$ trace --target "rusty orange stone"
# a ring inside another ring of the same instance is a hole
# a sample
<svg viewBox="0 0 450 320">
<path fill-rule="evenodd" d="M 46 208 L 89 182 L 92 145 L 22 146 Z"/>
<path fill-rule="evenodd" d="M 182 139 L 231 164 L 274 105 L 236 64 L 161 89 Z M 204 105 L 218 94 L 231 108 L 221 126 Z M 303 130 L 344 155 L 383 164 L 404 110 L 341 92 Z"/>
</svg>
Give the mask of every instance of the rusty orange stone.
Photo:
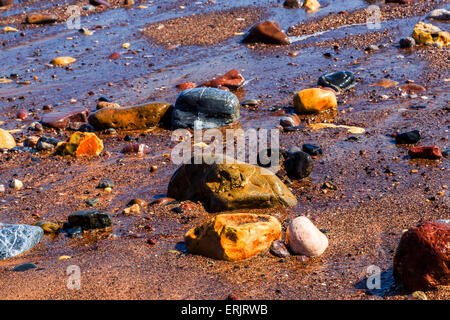
<svg viewBox="0 0 450 320">
<path fill-rule="evenodd" d="M 98 156 L 103 150 L 103 141 L 97 137 L 94 133 L 82 132 L 74 132 L 67 142 L 60 143 L 57 150 L 63 155 L 82 156 Z"/>
<path fill-rule="evenodd" d="M 294 96 L 294 107 L 296 113 L 301 114 L 319 113 L 329 109 L 337 107 L 337 103 L 336 94 L 331 91 L 319 88 L 312 88 L 310 89 L 306 89 L 299 92 Z"/>
</svg>

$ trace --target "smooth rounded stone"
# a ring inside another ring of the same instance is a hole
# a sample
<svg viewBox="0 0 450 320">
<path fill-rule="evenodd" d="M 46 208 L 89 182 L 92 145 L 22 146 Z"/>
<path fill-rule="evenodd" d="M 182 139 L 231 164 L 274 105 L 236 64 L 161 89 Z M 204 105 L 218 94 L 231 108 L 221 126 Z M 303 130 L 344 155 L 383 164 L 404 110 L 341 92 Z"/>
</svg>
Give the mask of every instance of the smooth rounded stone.
<svg viewBox="0 0 450 320">
<path fill-rule="evenodd" d="M 187 251 L 191 253 L 204 255 L 212 258 L 230 261 L 238 261 L 250 258 L 268 249 L 273 241 L 281 238 L 281 223 L 275 218 L 268 215 L 263 215 L 243 213 L 235 213 L 231 214 L 220 214 L 214 217 L 202 224 L 188 231 L 185 236 L 185 242 Z"/>
<path fill-rule="evenodd" d="M 328 246 L 328 239 L 307 217 L 301 216 L 291 221 L 286 232 L 286 241 L 288 246 L 293 254 L 303 255 L 310 257 L 320 256 L 325 251 Z"/>
<path fill-rule="evenodd" d="M 290 255 L 290 254 L 283 242 L 279 241 L 281 240 L 276 240 L 274 241 L 273 241 L 271 246 L 270 249 L 270 253 L 277 257 L 284 258 L 289 257 Z"/>
<path fill-rule="evenodd" d="M 0 260 L 2 260 L 19 255 L 20 254 L 29 250 L 39 243 L 44 233 L 44 231 L 39 227 L 21 224 L 6 224 L 0 223 Z"/>
<path fill-rule="evenodd" d="M 302 6 L 302 0 L 285 0 L 283 4 L 284 7 L 290 9 L 297 8 L 301 8 Z"/>
<path fill-rule="evenodd" d="M 22 181 L 21 181 L 17 179 L 13 179 L 10 183 L 9 185 L 11 189 L 12 188 L 17 191 L 19 191 L 23 189 L 23 185 Z"/>
<path fill-rule="evenodd" d="M 323 153 L 322 148 L 318 146 L 310 144 L 303 144 L 302 149 L 303 152 L 305 152 L 311 156 L 315 156 L 322 155 Z"/>
<path fill-rule="evenodd" d="M 411 83 L 409 84 L 405 84 L 407 85 L 400 86 L 400 90 L 405 91 L 409 93 L 419 93 L 424 92 L 427 90 L 422 86 L 417 84 Z"/>
<path fill-rule="evenodd" d="M 403 234 L 395 254 L 393 264 L 393 274 L 395 280 L 402 283 L 406 289 L 411 291 L 422 290 L 431 290 L 441 285 L 446 286 L 450 285 L 450 252 L 449 248 L 450 238 L 450 224 L 430 222 L 422 222 L 417 227 L 413 227 Z"/>
<path fill-rule="evenodd" d="M 93 209 L 91 210 L 87 210 L 79 211 L 69 215 L 68 220 L 70 226 L 73 227 L 79 226 L 84 230 L 93 229 L 97 229 L 109 227 L 112 225 L 112 217 L 108 212 L 100 210 Z"/>
<path fill-rule="evenodd" d="M 293 126 L 284 127 L 283 129 L 283 132 L 295 132 L 302 131 L 306 128 L 304 126 L 300 125 L 300 126 L 291 127 Z"/>
<path fill-rule="evenodd" d="M 103 141 L 97 137 L 94 133 L 84 132 L 74 132 L 68 140 L 68 141 L 58 144 L 56 152 L 62 155 L 83 156 L 98 156 L 103 150 Z"/>
<path fill-rule="evenodd" d="M 103 101 L 99 101 L 97 104 L 96 109 L 98 110 L 106 108 L 114 108 L 118 109 L 122 108 L 119 104 L 110 102 Z"/>
<path fill-rule="evenodd" d="M 36 149 L 40 151 L 46 151 L 55 149 L 58 144 L 60 141 L 54 138 L 48 137 L 40 137 L 36 145 Z"/>
<path fill-rule="evenodd" d="M 416 44 L 415 39 L 411 37 L 406 37 L 408 38 L 401 38 L 399 42 L 400 48 L 411 48 L 415 46 Z"/>
<path fill-rule="evenodd" d="M 412 131 L 406 132 L 398 134 L 395 136 L 395 140 L 396 144 L 413 144 L 418 142 L 421 138 L 420 132 L 418 130 L 414 130 Z"/>
<path fill-rule="evenodd" d="M 44 114 L 41 120 L 42 125 L 47 127 L 61 129 L 66 130 L 69 126 L 73 127 L 80 126 L 87 122 L 89 113 L 88 109 L 84 107 L 66 107 L 50 113 Z"/>
<path fill-rule="evenodd" d="M 58 66 L 65 66 L 73 63 L 78 60 L 74 59 L 76 58 L 68 57 L 56 57 L 58 58 L 54 58 L 50 63 L 53 65 Z"/>
<path fill-rule="evenodd" d="M 240 104 L 238 99 L 233 93 L 215 88 L 204 88 L 200 87 L 186 90 L 180 93 L 176 101 L 172 116 L 172 128 L 175 129 L 179 128 L 206 129 L 226 126 L 238 120 L 240 116 Z"/>
<path fill-rule="evenodd" d="M 242 100 L 241 105 L 246 106 L 246 105 L 249 106 L 255 106 L 259 104 L 259 101 L 255 99 L 248 99 L 243 101 Z"/>
<path fill-rule="evenodd" d="M 202 158 L 192 158 L 189 164 L 183 164 L 174 174 L 169 183 L 167 196 L 180 201 L 188 200 L 197 201 L 202 201 L 209 211 L 237 210 L 235 209 L 254 208 L 291 207 L 297 203 L 297 199 L 276 175 L 264 168 L 243 163 L 238 163 L 233 159 L 225 157 L 204 154 Z"/>
<path fill-rule="evenodd" d="M 112 102 L 110 99 L 103 96 L 101 97 L 99 97 L 98 102 Z"/>
<path fill-rule="evenodd" d="M 167 103 L 150 103 L 143 105 L 125 108 L 104 108 L 97 111 L 90 115 L 88 119 L 89 123 L 98 130 L 103 130 L 111 128 L 123 130 L 142 130 L 158 126 L 166 113 L 171 109 L 171 105 Z"/>
<path fill-rule="evenodd" d="M 102 179 L 97 186 L 97 188 L 103 189 L 108 188 L 114 188 L 114 182 L 110 179 L 104 178 L 106 179 Z"/>
<path fill-rule="evenodd" d="M 284 116 L 280 118 L 280 125 L 285 128 L 286 127 L 295 127 L 300 125 L 301 121 L 297 114 L 293 114 L 285 116 Z"/>
<path fill-rule="evenodd" d="M 410 148 L 408 151 L 408 155 L 412 158 L 416 158 L 429 159 L 433 160 L 442 158 L 442 153 L 439 147 L 435 146 L 419 146 L 421 147 Z"/>
<path fill-rule="evenodd" d="M 0 128 L 0 149 L 11 149 L 15 147 L 16 145 L 16 143 L 14 137 L 7 131 Z"/>
<path fill-rule="evenodd" d="M 2 193 L 6 191 L 5 185 L 1 184 L 0 185 L 0 193 Z"/>
<path fill-rule="evenodd" d="M 364 50 L 366 51 L 373 52 L 379 50 L 379 47 L 375 45 L 371 45 L 369 46 Z"/>
<path fill-rule="evenodd" d="M 0 0 L 0 7 L 10 6 L 14 4 L 14 0 Z"/>
<path fill-rule="evenodd" d="M 244 43 L 261 43 L 270 44 L 289 45 L 290 41 L 287 35 L 282 31 L 281 27 L 278 22 L 270 21 L 264 21 L 266 22 L 259 23 L 254 26 L 250 29 L 248 33 L 243 40 Z"/>
<path fill-rule="evenodd" d="M 257 156 L 257 162 L 258 166 L 264 167 L 267 168 L 274 166 L 277 159 L 278 157 L 278 161 L 277 165 L 281 165 L 288 156 L 288 153 L 283 149 L 271 148 L 269 149 L 265 149 L 260 151 Z"/>
<path fill-rule="evenodd" d="M 439 20 L 446 21 L 450 20 L 450 10 L 448 10 L 443 8 L 441 9 L 436 9 L 430 12 L 428 16 L 429 19 Z"/>
<path fill-rule="evenodd" d="M 34 13 L 31 13 L 26 16 L 26 22 L 29 24 L 48 24 L 56 22 L 59 19 L 55 16 L 50 14 Z"/>
<path fill-rule="evenodd" d="M 450 34 L 431 24 L 427 24 L 420 22 L 415 25 L 414 30 L 412 36 L 417 44 L 433 45 L 439 47 L 446 47 L 450 39 Z"/>
<path fill-rule="evenodd" d="M 42 221 L 35 224 L 35 225 L 43 229 L 44 231 L 44 233 L 52 234 L 53 233 L 58 233 L 60 228 L 60 227 L 58 224 L 50 222 L 44 221 Z"/>
<path fill-rule="evenodd" d="M 450 149 L 447 149 L 443 151 L 442 152 L 443 157 L 447 157 L 446 158 L 450 155 Z"/>
<path fill-rule="evenodd" d="M 35 264 L 31 263 L 26 263 L 15 266 L 12 270 L 12 271 L 17 272 L 23 272 L 31 269 L 35 269 L 38 268 Z"/>
<path fill-rule="evenodd" d="M 343 90 L 347 90 L 355 86 L 356 82 L 355 77 L 353 73 L 349 71 L 339 71 L 341 72 L 329 73 L 325 74 L 319 77 L 318 84 L 319 86 L 331 88 L 337 92 L 339 92 Z"/>
<path fill-rule="evenodd" d="M 302 179 L 308 176 L 311 172 L 313 168 L 313 161 L 310 155 L 302 151 L 297 151 L 289 154 L 288 158 L 284 162 L 284 167 L 289 178 L 294 179 Z"/>
<path fill-rule="evenodd" d="M 244 78 L 238 70 L 234 69 L 221 76 L 208 81 L 205 83 L 200 85 L 200 87 L 211 87 L 220 88 L 225 87 L 229 89 L 236 89 L 240 87 L 245 83 L 245 79 Z"/>
<path fill-rule="evenodd" d="M 294 106 L 296 114 L 317 114 L 324 111 L 337 108 L 337 99 L 335 93 L 331 91 L 325 89 L 317 88 L 312 88 L 303 90 L 294 95 Z"/>
</svg>

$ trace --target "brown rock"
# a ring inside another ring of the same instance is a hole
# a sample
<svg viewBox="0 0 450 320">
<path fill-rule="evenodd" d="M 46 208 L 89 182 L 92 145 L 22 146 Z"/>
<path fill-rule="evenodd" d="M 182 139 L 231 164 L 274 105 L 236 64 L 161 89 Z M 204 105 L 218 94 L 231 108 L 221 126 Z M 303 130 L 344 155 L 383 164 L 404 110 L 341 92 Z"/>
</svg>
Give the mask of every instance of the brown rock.
<svg viewBox="0 0 450 320">
<path fill-rule="evenodd" d="M 16 145 L 15 139 L 14 138 L 8 131 L 1 129 L 0 130 L 0 149 L 10 149 L 15 147 Z"/>
<path fill-rule="evenodd" d="M 290 8 L 288 9 L 295 8 L 300 8 L 302 5 L 302 1 L 300 0 L 285 0 L 284 4 L 282 5 L 286 8 Z"/>
<path fill-rule="evenodd" d="M 25 146 L 36 149 L 39 138 L 38 136 L 30 136 L 25 139 L 24 144 Z"/>
<path fill-rule="evenodd" d="M 234 214 L 220 214 L 201 225 L 188 231 L 185 236 L 186 247 L 189 252 L 227 261 L 237 261 L 247 259 L 261 252 L 270 248 L 272 241 L 281 239 L 281 223 L 275 218 L 268 215 L 262 215 L 243 213 L 236 213 Z"/>
<path fill-rule="evenodd" d="M 141 155 L 150 153 L 150 149 L 147 145 L 143 144 L 136 143 L 134 144 L 130 144 L 126 146 L 122 149 L 122 153 L 128 154 L 132 153 L 139 154 Z"/>
<path fill-rule="evenodd" d="M 442 153 L 440 148 L 436 146 L 419 146 L 421 147 L 416 147 L 409 149 L 408 154 L 411 158 L 415 158 L 432 159 L 437 159 L 442 158 Z"/>
<path fill-rule="evenodd" d="M 226 87 L 230 89 L 235 89 L 239 87 L 244 84 L 245 80 L 243 76 L 240 74 L 238 70 L 234 69 L 217 78 L 212 79 L 201 85 L 200 86 L 210 87 L 214 87 L 219 88 Z"/>
<path fill-rule="evenodd" d="M 406 91 L 409 93 L 418 93 L 425 92 L 426 90 L 424 87 L 417 84 L 414 84 L 410 83 L 412 84 L 407 84 L 400 87 L 401 90 Z"/>
<path fill-rule="evenodd" d="M 0 0 L 0 7 L 9 6 L 14 4 L 14 0 Z"/>
<path fill-rule="evenodd" d="M 246 36 L 243 41 L 247 43 L 254 43 L 259 42 L 268 44 L 272 44 L 289 45 L 290 41 L 286 34 L 283 33 L 280 26 L 277 22 L 269 21 L 265 21 L 267 22 L 260 23 L 252 27 Z"/>
<path fill-rule="evenodd" d="M 115 60 L 119 58 L 120 58 L 121 55 L 119 53 L 115 52 L 111 54 L 111 55 L 107 58 L 111 60 Z"/>
<path fill-rule="evenodd" d="M 177 88 L 181 90 L 185 90 L 193 88 L 197 87 L 196 86 L 196 84 L 192 82 L 185 82 L 183 83 L 177 84 L 176 87 Z"/>
<path fill-rule="evenodd" d="M 297 199 L 276 175 L 264 168 L 242 163 L 234 163 L 234 159 L 230 159 L 225 157 L 204 155 L 203 158 L 197 159 L 194 165 L 194 158 L 190 159 L 192 164 L 183 164 L 174 174 L 169 183 L 167 195 L 181 201 L 185 200 L 202 201 L 207 208 L 212 211 L 231 210 L 251 208 L 291 207 L 297 203 Z"/>
<path fill-rule="evenodd" d="M 397 281 L 402 282 L 406 289 L 411 291 L 422 290 L 427 290 L 435 288 L 439 285 L 450 285 L 450 272 L 449 268 L 450 264 L 450 224 L 446 223 L 424 222 L 415 227 L 411 228 L 402 236 L 394 258 L 394 277 Z"/>
<path fill-rule="evenodd" d="M 159 124 L 165 114 L 171 107 L 171 105 L 167 103 L 151 103 L 144 105 L 126 108 L 116 109 L 118 108 L 105 108 L 97 111 L 89 116 L 88 121 L 95 128 L 99 130 L 111 128 L 125 130 L 140 130 L 155 127 Z"/>
<path fill-rule="evenodd" d="M 26 21 L 29 24 L 48 24 L 56 22 L 58 19 L 56 16 L 48 14 L 35 13 L 34 15 L 33 13 L 28 15 L 27 14 Z"/>
<path fill-rule="evenodd" d="M 62 109 L 45 114 L 42 118 L 41 122 L 44 126 L 61 129 L 66 129 L 70 127 L 75 129 L 87 122 L 89 111 L 87 108 L 81 107 L 66 107 Z"/>
<path fill-rule="evenodd" d="M 103 101 L 99 101 L 97 104 L 96 109 L 99 110 L 105 108 L 122 108 L 119 104 L 110 102 Z"/>
</svg>

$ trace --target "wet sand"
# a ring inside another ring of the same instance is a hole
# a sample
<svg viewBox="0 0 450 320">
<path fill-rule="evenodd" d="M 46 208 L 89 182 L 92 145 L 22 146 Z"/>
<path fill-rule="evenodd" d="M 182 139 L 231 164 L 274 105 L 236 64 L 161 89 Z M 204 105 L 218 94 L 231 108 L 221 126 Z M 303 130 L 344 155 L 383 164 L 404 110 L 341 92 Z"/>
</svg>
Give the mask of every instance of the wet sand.
<svg viewBox="0 0 450 320">
<path fill-rule="evenodd" d="M 370 30 L 360 25 L 336 29 L 295 42 L 288 46 L 243 45 L 241 32 L 245 32 L 253 22 L 268 19 L 278 20 L 284 30 L 297 26 L 289 35 L 301 36 L 360 21 L 359 15 L 369 4 L 364 1 L 321 1 L 322 9 L 308 16 L 303 9 L 285 9 L 275 1 L 242 1 L 197 4 L 191 1 L 137 2 L 133 8 L 125 8 L 116 0 L 111 8 L 99 9 L 82 18 L 82 26 L 96 31 L 91 37 L 66 28 L 64 23 L 37 27 L 20 24 L 25 16 L 19 12 L 46 11 L 66 19 L 63 7 L 55 11 L 51 7 L 58 2 L 28 1 L 8 10 L 0 9 L 0 25 L 19 28 L 19 33 L 1 33 L 0 77 L 15 73 L 21 75 L 21 81 L 30 80 L 31 85 L 0 84 L 0 122 L 2 128 L 23 130 L 14 134 L 18 142 L 32 134 L 25 129 L 44 115 L 43 106 L 51 103 L 55 110 L 69 106 L 84 106 L 94 111 L 97 99 L 103 95 L 124 106 L 151 101 L 174 102 L 179 92 L 174 85 L 187 81 L 201 83 L 231 69 L 238 69 L 250 82 L 236 93 L 240 100 L 253 98 L 262 101 L 256 108 L 241 107 L 241 128 L 277 128 L 281 114 L 292 111 L 292 92 L 316 85 L 319 76 L 326 72 L 350 70 L 359 78 L 358 86 L 339 96 L 338 114 L 333 123 L 366 128 L 365 134 L 352 134 L 343 129 L 322 129 L 280 134 L 282 148 L 311 143 L 320 145 L 325 153 L 314 159 L 314 167 L 310 177 L 289 186 L 299 202 L 294 208 L 247 210 L 274 215 L 287 227 L 287 221 L 299 215 L 308 215 L 320 229 L 326 229 L 330 245 L 323 255 L 304 262 L 294 255 L 284 260 L 265 253 L 246 261 L 232 263 L 184 253 L 182 242 L 186 231 L 211 217 L 201 204 L 193 203 L 192 210 L 179 215 L 169 210 L 175 206 L 150 205 L 141 215 L 125 216 L 120 213 L 131 199 L 140 198 L 149 202 L 166 193 L 170 177 L 178 167 L 167 157 L 174 145 L 169 130 L 156 129 L 147 133 L 131 132 L 132 137 L 151 148 L 151 153 L 144 156 L 125 155 L 120 152 L 127 143 L 122 138 L 130 132 L 119 132 L 118 136 L 99 134 L 108 153 L 92 159 L 77 159 L 44 153 L 7 153 L 0 155 L 0 185 L 16 177 L 24 182 L 24 191 L 8 190 L 1 194 L 0 217 L 1 222 L 32 224 L 41 220 L 64 223 L 70 213 L 88 208 L 85 199 L 99 198 L 96 208 L 114 213 L 112 229 L 104 232 L 86 232 L 82 239 L 71 239 L 62 234 L 54 237 L 45 235 L 40 244 L 25 254 L 0 262 L 0 299 L 224 299 L 231 293 L 241 299 L 405 299 L 409 294 L 392 281 L 392 259 L 403 230 L 424 220 L 449 219 L 449 175 L 448 157 L 438 161 L 408 159 L 406 146 L 395 146 L 391 133 L 419 129 L 424 135 L 421 145 L 436 145 L 448 150 L 449 108 L 449 53 L 447 49 L 420 46 L 412 49 L 398 49 L 398 39 L 411 35 L 413 27 L 432 8 L 445 6 L 446 1 L 422 1 L 405 9 L 382 9 L 382 12 L 400 11 L 383 19 L 380 30 Z M 218 16 L 223 18 L 217 33 L 210 32 L 198 42 L 187 36 L 185 24 L 207 26 L 205 21 Z M 367 268 L 374 264 L 383 270 L 382 289 L 371 291 L 366 289 Z M 82 271 L 81 290 L 67 290 L 66 267 L 78 265 Z M 427 91 L 414 98 L 402 96 L 398 88 L 409 80 L 424 86 Z M 47 67 L 53 57 L 70 55 L 78 60 L 68 69 Z M 111 194 L 95 188 L 102 178 L 111 178 L 116 185 Z M 426 293 L 429 299 L 450 299 L 448 287 Z M 35 263 L 40 268 L 22 272 L 11 272 L 14 266 L 27 262 Z M 46 129 L 41 135 L 65 139 L 71 132 Z M 14 120 L 17 109 L 31 110 L 35 114 L 24 121 Z M 400 84 L 389 89 L 370 85 L 386 78 Z M 326 181 L 332 181 L 338 189 L 324 193 L 320 186 Z M 368 53 L 364 49 L 371 44 L 387 44 L 383 49 Z M 154 27 L 172 21 L 168 32 L 157 33 Z M 113 62 L 106 58 L 115 51 L 123 55 Z M 432 21 L 442 29 L 448 30 L 448 24 Z M 121 48 L 124 42 L 132 43 L 129 50 Z M 149 237 L 157 240 L 155 245 L 147 244 Z M 300 51 L 296 58 L 288 55 L 293 51 Z M 159 166 L 156 172 L 149 171 L 152 165 Z M 71 256 L 66 260 L 57 260 L 62 255 Z M 319 120 L 308 116 L 307 123 Z M 423 104 L 425 109 L 412 109 Z"/>
</svg>

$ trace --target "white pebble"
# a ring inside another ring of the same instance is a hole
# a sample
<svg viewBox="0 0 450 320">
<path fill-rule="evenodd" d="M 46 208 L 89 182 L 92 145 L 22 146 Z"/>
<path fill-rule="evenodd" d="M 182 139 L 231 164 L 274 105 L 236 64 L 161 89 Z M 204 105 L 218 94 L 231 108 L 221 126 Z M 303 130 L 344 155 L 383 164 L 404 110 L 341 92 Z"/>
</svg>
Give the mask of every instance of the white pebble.
<svg viewBox="0 0 450 320">
<path fill-rule="evenodd" d="M 319 256 L 325 251 L 328 246 L 328 238 L 306 217 L 302 216 L 294 219 L 290 223 L 286 233 L 286 237 L 287 243 L 292 252 L 295 254 L 305 255 L 309 257 Z"/>
</svg>

